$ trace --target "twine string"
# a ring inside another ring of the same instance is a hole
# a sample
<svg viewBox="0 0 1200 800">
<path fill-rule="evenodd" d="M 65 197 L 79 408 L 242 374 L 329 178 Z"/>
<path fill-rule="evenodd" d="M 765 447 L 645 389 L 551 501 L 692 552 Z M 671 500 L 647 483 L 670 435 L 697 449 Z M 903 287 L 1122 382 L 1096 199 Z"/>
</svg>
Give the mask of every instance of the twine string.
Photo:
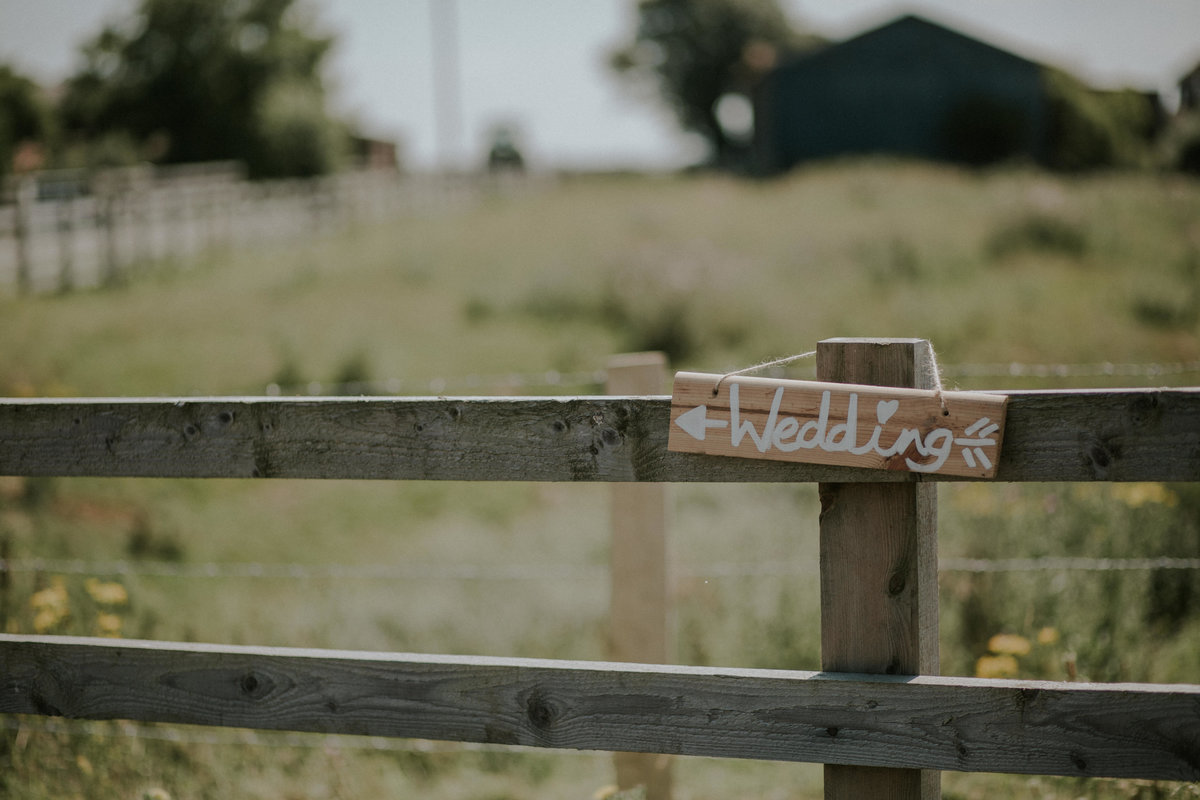
<svg viewBox="0 0 1200 800">
<path fill-rule="evenodd" d="M 728 372 L 720 376 L 712 391 L 714 397 L 718 395 L 721 386 L 728 378 L 740 375 L 749 374 L 773 367 L 789 364 L 799 360 L 816 356 L 818 352 L 814 350 L 803 353 L 767 361 L 748 367 Z M 940 367 L 938 363 L 936 354 L 931 344 L 929 350 L 930 357 L 927 363 L 928 378 L 935 385 L 933 390 L 941 408 L 943 416 L 948 416 L 950 412 L 946 405 Z"/>
<path fill-rule="evenodd" d="M 941 374 L 941 369 L 937 359 L 936 353 L 931 343 L 929 345 L 929 359 L 926 365 L 928 376 L 934 385 L 935 396 L 938 401 L 941 408 L 941 412 L 943 416 L 951 415 L 945 401 L 943 384 Z"/>
<path fill-rule="evenodd" d="M 726 379 L 738 375 L 748 374 L 775 366 L 779 366 L 791 363 L 802 359 L 816 356 L 817 351 L 813 350 L 808 352 L 768 361 L 738 370 L 727 372 L 720 377 L 713 389 L 713 397 L 717 395 L 722 384 Z"/>
</svg>

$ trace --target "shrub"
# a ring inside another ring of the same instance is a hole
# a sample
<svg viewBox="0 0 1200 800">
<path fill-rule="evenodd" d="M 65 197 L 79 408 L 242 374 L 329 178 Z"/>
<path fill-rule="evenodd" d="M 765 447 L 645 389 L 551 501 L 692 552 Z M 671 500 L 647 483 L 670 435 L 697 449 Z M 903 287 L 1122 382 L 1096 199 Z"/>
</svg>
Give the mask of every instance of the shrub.
<svg viewBox="0 0 1200 800">
<path fill-rule="evenodd" d="M 304 385 L 306 381 L 298 361 L 294 354 L 289 351 L 285 351 L 282 362 L 268 383 L 284 391 L 293 390 Z"/>
<path fill-rule="evenodd" d="M 1195 521 L 1200 495 L 1186 485 L 1132 483 L 1109 486 L 1082 485 L 1024 487 L 956 486 L 939 512 L 941 526 L 956 539 L 953 546 L 969 558 L 1001 559 L 1010 558 L 1069 557 L 1098 560 L 1092 569 L 976 572 L 946 571 L 942 576 L 943 669 L 947 673 L 1000 675 L 1017 667 L 1017 678 L 1154 681 L 1172 680 L 1178 668 L 1157 654 L 1194 645 L 1194 633 L 1200 602 L 1194 569 L 1121 569 L 1105 566 L 1101 559 L 1195 558 L 1200 549 L 1200 529 Z"/>
<path fill-rule="evenodd" d="M 1144 326 L 1169 330 L 1186 330 L 1192 328 L 1200 318 L 1200 251 L 1191 251 L 1183 260 L 1180 274 L 1184 285 L 1169 288 L 1158 285 L 1156 295 L 1138 297 L 1131 302 L 1134 318 Z"/>
<path fill-rule="evenodd" d="M 1149 139 L 1157 125 L 1155 109 L 1146 96 L 1135 92 L 1098 93 L 1066 74 L 1055 70 L 1046 70 L 1043 79 L 1047 97 L 1048 113 L 1047 165 L 1058 170 L 1078 171 L 1117 166 L 1137 166 L 1145 163 L 1149 153 Z"/>
<path fill-rule="evenodd" d="M 184 561 L 185 551 L 183 543 L 177 535 L 158 530 L 153 526 L 145 514 L 139 513 L 127 536 L 125 550 L 134 559 L 146 559 L 176 562 Z"/>
<path fill-rule="evenodd" d="M 311 177 L 332 171 L 343 149 L 341 133 L 325 113 L 323 97 L 318 86 L 297 81 L 281 81 L 270 88 L 257 111 L 258 154 L 251 164 L 253 177 Z"/>
<path fill-rule="evenodd" d="M 1164 139 L 1163 162 L 1167 168 L 1195 176 L 1200 176 L 1200 113 L 1195 112 L 1178 116 L 1172 123 Z"/>
<path fill-rule="evenodd" d="M 985 248 L 987 255 L 994 259 L 1006 258 L 1021 253 L 1055 254 L 1072 258 L 1082 257 L 1088 250 L 1087 236 L 1079 224 L 1042 212 L 1032 212 L 1024 216 L 1005 223 L 995 230 L 988 239 Z"/>
<path fill-rule="evenodd" d="M 372 380 L 372 372 L 368 354 L 361 349 L 353 352 L 346 357 L 339 366 L 333 381 L 341 394 L 361 394 L 368 393 L 369 385 Z"/>
<path fill-rule="evenodd" d="M 618 347 L 624 351 L 662 351 L 674 364 L 698 356 L 709 348 L 735 346 L 746 339 L 750 326 L 741 316 L 721 312 L 719 305 L 705 304 L 699 300 L 692 284 L 676 285 L 659 271 L 625 268 L 603 278 L 596 287 L 578 287 L 563 285 L 544 285 L 536 287 L 517 305 L 517 312 L 552 324 L 590 322 L 607 328 L 619 337 Z"/>
</svg>

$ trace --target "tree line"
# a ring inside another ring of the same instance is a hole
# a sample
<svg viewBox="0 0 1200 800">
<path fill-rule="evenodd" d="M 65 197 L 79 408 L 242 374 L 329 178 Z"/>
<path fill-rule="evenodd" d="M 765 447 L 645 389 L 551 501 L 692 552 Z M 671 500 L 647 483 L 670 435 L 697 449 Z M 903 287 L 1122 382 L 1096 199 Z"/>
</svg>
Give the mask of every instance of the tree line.
<svg viewBox="0 0 1200 800">
<path fill-rule="evenodd" d="M 81 65 L 52 98 L 26 76 L 0 64 L 0 172 L 49 166 L 66 167 L 113 166 L 147 161 L 167 164 L 222 160 L 242 161 L 252 177 L 312 176 L 332 170 L 347 150 L 350 127 L 330 114 L 322 72 L 335 38 L 296 0 L 142 0 L 129 18 L 110 24 L 81 47 Z"/>
<path fill-rule="evenodd" d="M 81 67 L 65 82 L 54 101 L 31 80 L 0 64 L 0 173 L 48 166 L 108 166 L 139 162 L 174 163 L 236 159 L 256 178 L 318 175 L 335 169 L 348 152 L 352 126 L 330 114 L 323 70 L 336 38 L 322 27 L 303 0 L 142 0 L 127 19 L 107 26 L 81 48 Z M 755 84 L 779 62 L 817 50 L 827 42 L 786 15 L 777 0 L 635 0 L 636 24 L 632 37 L 609 52 L 609 69 L 622 83 L 671 109 L 679 126 L 707 143 L 709 166 L 737 168 L 750 146 L 751 99 Z M 1058 142 L 1068 149 L 1056 155 L 1064 168 L 1146 165 L 1148 158 L 1146 126 L 1153 122 L 1137 93 L 1095 93 L 1063 72 L 1048 75 Z M 1175 132 L 1178 167 L 1195 161 L 1200 148 L 1199 126 L 1185 122 Z"/>
<path fill-rule="evenodd" d="M 82 66 L 66 81 L 55 101 L 26 77 L 0 65 L 0 172 L 48 166 L 109 166 L 139 162 L 174 163 L 222 160 L 242 161 L 251 177 L 310 176 L 333 170 L 346 149 L 349 126 L 330 115 L 322 72 L 336 37 L 323 30 L 302 0 L 141 0 L 131 17 L 106 27 L 81 47 Z M 630 87 L 646 87 L 673 111 L 681 127 L 709 143 L 712 163 L 727 163 L 744 144 L 718 114 L 721 99 L 744 91 L 780 57 L 803 51 L 820 40 L 796 29 L 775 0 L 644 0 L 636 3 L 637 27 L 633 38 L 610 53 L 610 69 Z"/>
</svg>

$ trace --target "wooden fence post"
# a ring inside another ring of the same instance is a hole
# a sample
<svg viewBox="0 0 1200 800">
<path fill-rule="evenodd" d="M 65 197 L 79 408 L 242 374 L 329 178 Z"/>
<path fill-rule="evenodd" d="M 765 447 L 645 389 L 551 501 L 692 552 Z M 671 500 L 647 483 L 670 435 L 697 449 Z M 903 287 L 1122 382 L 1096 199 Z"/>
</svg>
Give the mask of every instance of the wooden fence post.
<svg viewBox="0 0 1200 800">
<path fill-rule="evenodd" d="M 905 675 L 938 674 L 936 488 L 934 483 L 820 483 L 820 554 L 822 669 L 826 671 Z M 902 387 L 933 388 L 936 368 L 928 341 L 918 339 L 830 339 L 817 344 L 817 374 L 818 380 Z M 825 765 L 825 798 L 919 798 L 926 800 L 940 797 L 940 775 L 937 771 Z"/>
<path fill-rule="evenodd" d="M 8 624 L 10 609 L 11 582 L 9 562 L 11 555 L 11 538 L 8 532 L 0 526 L 0 633 L 10 633 Z"/>
<path fill-rule="evenodd" d="M 116 185 L 117 177 L 112 170 L 102 174 L 97 194 L 98 212 L 98 220 L 103 236 L 103 268 L 101 284 L 106 287 L 113 287 L 122 279 L 118 248 L 118 189 Z"/>
<path fill-rule="evenodd" d="M 615 661 L 666 664 L 669 658 L 669 571 L 667 558 L 665 485 L 659 483 L 618 483 L 611 486 L 611 561 L 610 654 Z M 664 392 L 667 374 L 666 358 L 661 352 L 616 355 L 608 363 L 607 392 L 613 395 L 655 395 Z M 618 787 L 623 790 L 644 785 L 646 800 L 669 800 L 671 793 L 671 757 L 666 755 L 635 753 L 614 753 Z"/>
<path fill-rule="evenodd" d="M 23 176 L 17 179 L 15 186 L 14 235 L 16 247 L 16 273 L 18 294 L 24 295 L 32 292 L 33 282 L 33 219 L 37 198 L 37 181 L 31 176 Z"/>
<path fill-rule="evenodd" d="M 75 284 L 74 269 L 74 252 L 75 198 L 74 188 L 69 195 L 58 198 L 55 205 L 59 258 L 59 273 L 58 288 L 59 292 L 64 293 L 71 291 Z"/>
</svg>

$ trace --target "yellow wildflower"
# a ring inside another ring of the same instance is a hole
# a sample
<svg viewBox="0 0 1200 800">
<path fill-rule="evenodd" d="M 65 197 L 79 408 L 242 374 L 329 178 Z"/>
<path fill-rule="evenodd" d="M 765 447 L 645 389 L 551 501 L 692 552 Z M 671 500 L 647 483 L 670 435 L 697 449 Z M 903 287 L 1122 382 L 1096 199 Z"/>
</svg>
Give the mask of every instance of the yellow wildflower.
<svg viewBox="0 0 1200 800">
<path fill-rule="evenodd" d="M 999 504 L 995 487 L 983 483 L 966 483 L 955 485 L 951 491 L 950 500 L 957 509 L 976 516 L 990 516 L 997 512 Z"/>
<path fill-rule="evenodd" d="M 1042 627 L 1037 634 L 1037 642 L 1041 645 L 1049 645 L 1059 642 L 1060 635 L 1056 628 L 1052 627 Z"/>
<path fill-rule="evenodd" d="M 1019 656 L 1027 655 L 1031 649 L 1030 641 L 1024 637 L 1014 634 L 998 634 L 991 637 L 988 642 L 988 648 L 992 653 Z"/>
<path fill-rule="evenodd" d="M 1112 489 L 1114 496 L 1131 508 L 1139 508 L 1147 504 L 1157 504 L 1175 508 L 1179 501 L 1178 496 L 1173 492 L 1160 483 L 1148 482 L 1141 483 L 1116 484 Z"/>
<path fill-rule="evenodd" d="M 26 380 L 19 379 L 10 383 L 8 387 L 8 395 L 21 398 L 32 398 L 38 396 L 38 392 L 34 384 Z"/>
<path fill-rule="evenodd" d="M 987 655 L 980 657 L 977 661 L 975 673 L 977 678 L 1015 678 L 1018 671 L 1018 664 L 1016 658 L 1011 655 L 1003 655 Z"/>
<path fill-rule="evenodd" d="M 98 604 L 112 606 L 125 605 L 128 601 L 128 594 L 124 586 L 115 582 L 103 582 L 95 578 L 89 578 L 85 583 L 85 588 L 88 593 Z"/>
<path fill-rule="evenodd" d="M 68 617 L 70 611 L 68 594 L 62 577 L 55 577 L 50 586 L 33 594 L 30 599 L 30 605 L 34 613 L 34 628 L 37 633 L 45 633 L 56 627 Z"/>
<path fill-rule="evenodd" d="M 97 615 L 96 626 L 99 635 L 104 637 L 117 638 L 121 636 L 122 621 L 119 615 L 108 613 L 101 613 Z"/>
</svg>

